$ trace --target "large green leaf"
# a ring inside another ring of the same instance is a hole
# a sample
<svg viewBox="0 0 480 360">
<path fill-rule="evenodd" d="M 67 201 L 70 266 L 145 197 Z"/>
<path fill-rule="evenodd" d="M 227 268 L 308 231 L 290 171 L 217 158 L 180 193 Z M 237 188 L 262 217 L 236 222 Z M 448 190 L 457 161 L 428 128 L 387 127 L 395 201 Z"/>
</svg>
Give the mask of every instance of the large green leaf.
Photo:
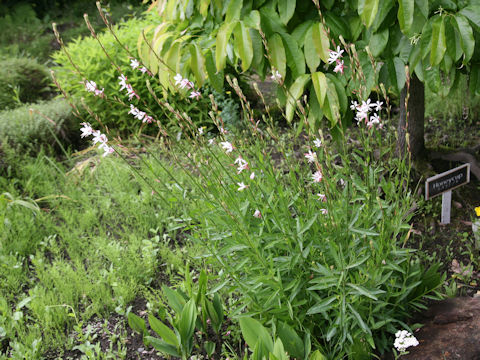
<svg viewBox="0 0 480 360">
<path fill-rule="evenodd" d="M 217 71 L 221 71 L 225 68 L 227 55 L 227 46 L 233 30 L 237 22 L 226 22 L 222 25 L 218 31 L 216 38 L 216 61 Z"/>
<path fill-rule="evenodd" d="M 446 46 L 445 25 L 443 16 L 437 16 L 432 23 L 432 38 L 430 54 L 430 65 L 434 66 L 438 65 L 442 60 L 444 56 L 446 50 Z"/>
<path fill-rule="evenodd" d="M 272 339 L 265 327 L 261 323 L 256 320 L 252 318 L 246 317 L 240 317 L 239 322 L 240 326 L 243 337 L 250 348 L 253 349 L 257 344 L 257 342 L 261 342 L 266 347 L 268 351 L 273 352 L 273 343 Z"/>
<path fill-rule="evenodd" d="M 329 53 L 329 42 L 328 35 L 322 24 L 323 23 L 316 23 L 312 25 L 312 33 L 314 45 L 317 52 L 320 58 L 324 63 L 328 63 Z"/>
<path fill-rule="evenodd" d="M 280 33 L 284 43 L 287 63 L 288 67 L 292 70 L 292 74 L 294 78 L 306 73 L 305 72 L 305 59 L 303 53 L 299 48 L 298 44 L 292 36 L 286 33 Z"/>
<path fill-rule="evenodd" d="M 340 118 L 340 109 L 338 96 L 336 90 L 335 84 L 331 80 L 327 78 L 327 89 L 324 104 L 322 109 L 326 117 L 330 120 L 330 124 L 332 128 L 337 124 Z"/>
<path fill-rule="evenodd" d="M 277 333 L 283 344 L 288 354 L 297 359 L 304 359 L 304 345 L 302 340 L 298 334 L 294 331 L 292 327 L 285 323 L 280 323 L 277 329 Z"/>
<path fill-rule="evenodd" d="M 379 0 L 359 0 L 358 3 L 358 11 L 366 27 L 369 28 L 372 24 L 378 12 Z"/>
<path fill-rule="evenodd" d="M 203 85 L 205 78 L 205 59 L 203 55 L 199 46 L 194 42 L 190 47 L 190 63 L 191 69 L 196 79 L 198 87 L 200 87 Z"/>
<path fill-rule="evenodd" d="M 280 16 L 281 21 L 286 25 L 288 22 L 292 17 L 295 11 L 296 4 L 296 0 L 278 0 L 278 9 Z"/>
<path fill-rule="evenodd" d="M 243 0 L 230 0 L 227 10 L 225 19 L 225 23 L 230 23 L 240 18 L 241 11 L 243 4 Z"/>
<path fill-rule="evenodd" d="M 300 98 L 304 91 L 305 86 L 310 79 L 310 74 L 305 74 L 296 78 L 295 82 L 291 86 L 287 95 L 286 116 L 287 122 L 291 122 L 293 118 L 295 107 L 296 109 L 296 101 Z"/>
<path fill-rule="evenodd" d="M 399 6 L 397 16 L 402 33 L 408 34 L 412 25 L 413 21 L 414 11 L 414 0 L 398 0 Z"/>
<path fill-rule="evenodd" d="M 460 14 L 466 17 L 472 24 L 476 29 L 478 31 L 480 31 L 480 3 L 479 5 L 477 1 L 477 4 L 472 4 L 466 7 L 459 11 L 459 15 Z"/>
<path fill-rule="evenodd" d="M 172 345 L 176 347 L 178 347 L 178 340 L 174 332 L 167 326 L 153 315 L 149 315 L 148 318 L 150 326 L 152 329 L 154 331 L 167 343 Z"/>
<path fill-rule="evenodd" d="M 369 45 L 371 52 L 374 57 L 377 57 L 382 53 L 386 46 L 388 42 L 389 34 L 389 30 L 390 29 L 386 28 L 384 30 L 372 35 L 370 39 Z"/>
<path fill-rule="evenodd" d="M 197 318 L 197 311 L 195 301 L 194 299 L 190 299 L 185 305 L 180 315 L 180 317 L 177 323 L 177 328 L 181 338 L 182 342 L 182 346 L 191 343 L 194 331 Z"/>
<path fill-rule="evenodd" d="M 323 108 L 328 86 L 325 74 L 321 72 L 316 72 L 312 74 L 312 82 L 314 86 L 315 91 L 320 107 Z"/>
<path fill-rule="evenodd" d="M 153 346 L 155 349 L 159 351 L 172 356 L 179 357 L 181 356 L 175 347 L 167 343 L 160 339 L 154 337 L 148 336 L 146 336 L 145 339 L 146 344 Z"/>
<path fill-rule="evenodd" d="M 429 7 L 428 0 L 415 0 L 415 4 L 421 13 L 425 18 L 428 18 L 429 12 Z"/>
<path fill-rule="evenodd" d="M 461 47 L 464 53 L 464 63 L 467 63 L 471 58 L 473 54 L 475 45 L 475 41 L 472 29 L 466 17 L 459 13 L 455 15 L 453 23 L 456 24 L 457 29 L 460 36 Z"/>
<path fill-rule="evenodd" d="M 223 90 L 224 82 L 224 72 L 222 71 L 218 72 L 217 73 L 215 64 L 214 59 L 210 50 L 206 53 L 205 60 L 205 64 L 207 72 L 210 82 L 214 89 L 218 92 L 222 92 L 224 89 Z"/>
<path fill-rule="evenodd" d="M 406 81 L 406 77 L 405 64 L 400 58 L 396 57 L 393 60 L 394 69 L 395 73 L 395 82 L 391 81 L 398 87 L 396 88 L 400 91 L 404 86 Z"/>
<path fill-rule="evenodd" d="M 254 29 L 259 30 L 261 29 L 261 20 L 260 13 L 256 10 L 252 10 L 249 15 L 243 18 L 243 21 L 246 26 Z"/>
<path fill-rule="evenodd" d="M 235 48 L 238 52 L 241 60 L 241 66 L 243 71 L 248 70 L 252 62 L 253 56 L 253 48 L 252 41 L 249 30 L 244 24 L 244 23 L 240 21 L 235 28 L 234 33 L 234 44 Z"/>
<path fill-rule="evenodd" d="M 128 323 L 130 327 L 131 328 L 135 331 L 140 333 L 143 335 L 147 333 L 146 324 L 145 325 L 145 320 L 134 314 L 135 313 L 130 312 L 127 317 Z"/>
<path fill-rule="evenodd" d="M 316 51 L 313 39 L 312 31 L 312 27 L 310 27 L 307 31 L 304 41 L 304 51 L 305 59 L 310 71 L 313 74 L 316 70 L 320 63 L 320 58 L 317 52 Z"/>
<path fill-rule="evenodd" d="M 281 74 L 282 78 L 285 78 L 286 72 L 286 57 L 285 50 L 281 36 L 278 34 L 273 34 L 268 40 L 268 46 L 271 58 L 271 62 L 274 68 Z"/>
</svg>

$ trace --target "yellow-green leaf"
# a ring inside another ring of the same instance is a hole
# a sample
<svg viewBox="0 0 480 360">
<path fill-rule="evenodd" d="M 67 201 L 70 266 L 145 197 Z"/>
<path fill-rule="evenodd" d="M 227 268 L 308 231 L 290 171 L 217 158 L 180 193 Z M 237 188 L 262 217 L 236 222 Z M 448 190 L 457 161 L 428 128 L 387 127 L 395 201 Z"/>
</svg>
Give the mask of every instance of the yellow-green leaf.
<svg viewBox="0 0 480 360">
<path fill-rule="evenodd" d="M 221 71 L 225 68 L 227 55 L 227 45 L 230 38 L 233 30 L 237 22 L 227 22 L 222 25 L 218 31 L 216 38 L 216 61 L 217 71 Z"/>
<path fill-rule="evenodd" d="M 198 87 L 202 86 L 205 79 L 205 59 L 198 45 L 193 43 L 190 47 L 190 56 L 191 54 L 190 63 L 191 69 L 196 79 Z"/>
<path fill-rule="evenodd" d="M 445 31 L 444 16 L 438 16 L 432 23 L 432 39 L 430 53 L 430 65 L 434 66 L 438 65 L 442 60 L 444 56 L 446 49 L 446 42 Z"/>
<path fill-rule="evenodd" d="M 359 7 L 359 13 L 366 27 L 369 28 L 372 24 L 375 18 L 378 11 L 379 0 L 360 0 L 358 5 Z"/>
<path fill-rule="evenodd" d="M 313 40 L 317 53 L 323 62 L 327 63 L 329 56 L 329 42 L 328 35 L 322 24 L 323 23 L 316 23 L 312 25 L 312 32 Z"/>
<path fill-rule="evenodd" d="M 327 89 L 327 82 L 325 74 L 321 72 L 316 72 L 312 74 L 312 80 L 317 98 L 321 108 L 323 108 Z"/>
<path fill-rule="evenodd" d="M 241 60 L 241 66 L 243 71 L 248 70 L 252 62 L 253 56 L 253 49 L 252 40 L 250 34 L 249 29 L 247 29 L 243 22 L 239 22 L 235 28 L 234 33 L 234 44 L 235 48 L 238 52 L 239 56 Z"/>
<path fill-rule="evenodd" d="M 309 27 L 309 28 L 306 33 L 304 41 L 304 52 L 305 58 L 307 65 L 309 68 L 311 73 L 315 72 L 320 63 L 320 58 L 317 52 L 316 51 L 313 39 L 312 31 L 312 27 Z"/>
<path fill-rule="evenodd" d="M 473 54 L 475 45 L 475 41 L 472 28 L 469 23 L 466 17 L 460 14 L 456 14 L 454 17 L 455 21 L 453 22 L 456 26 L 460 35 L 461 47 L 465 55 L 464 59 L 464 63 L 468 62 L 471 58 Z"/>
<path fill-rule="evenodd" d="M 404 34 L 408 34 L 413 22 L 414 10 L 414 0 L 398 0 L 399 4 L 399 7 L 397 15 L 398 21 L 399 21 L 400 29 Z"/>
<path fill-rule="evenodd" d="M 272 65 L 281 75 L 284 79 L 286 75 L 286 57 L 285 50 L 282 39 L 280 35 L 275 33 L 268 40 L 268 46 L 270 53 Z"/>
<path fill-rule="evenodd" d="M 292 17 L 295 11 L 296 4 L 296 0 L 278 0 L 278 9 L 281 21 L 286 25 L 288 22 Z"/>
<path fill-rule="evenodd" d="M 305 86 L 310 79 L 310 75 L 308 73 L 303 75 L 299 76 L 291 86 L 287 95 L 286 114 L 286 118 L 288 122 L 291 122 L 293 118 L 295 107 L 296 109 L 296 101 L 300 98 L 304 91 Z"/>
<path fill-rule="evenodd" d="M 227 10 L 225 20 L 226 24 L 239 19 L 240 17 L 241 10 L 243 5 L 243 0 L 230 0 Z"/>
</svg>

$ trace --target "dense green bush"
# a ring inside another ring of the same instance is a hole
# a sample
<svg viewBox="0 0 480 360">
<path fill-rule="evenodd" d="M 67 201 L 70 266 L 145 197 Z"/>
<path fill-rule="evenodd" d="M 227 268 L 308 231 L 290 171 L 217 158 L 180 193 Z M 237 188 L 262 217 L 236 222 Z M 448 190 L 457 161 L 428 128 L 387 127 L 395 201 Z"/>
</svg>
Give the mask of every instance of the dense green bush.
<svg viewBox="0 0 480 360">
<path fill-rule="evenodd" d="M 46 67 L 38 63 L 35 59 L 23 58 L 10 58 L 0 61 L 0 86 L 3 90 L 0 94 L 0 110 L 14 107 L 20 103 L 34 102 L 40 99 L 44 99 L 49 96 L 49 90 L 50 76 Z"/>
<path fill-rule="evenodd" d="M 71 107 L 64 99 L 55 99 L 50 101 L 37 104 L 28 104 L 12 110 L 6 110 L 0 113 L 0 143 L 6 143 L 13 148 L 25 150 L 34 149 L 46 144 L 53 145 L 57 143 L 57 139 L 60 141 L 68 140 L 75 123 Z"/>
</svg>

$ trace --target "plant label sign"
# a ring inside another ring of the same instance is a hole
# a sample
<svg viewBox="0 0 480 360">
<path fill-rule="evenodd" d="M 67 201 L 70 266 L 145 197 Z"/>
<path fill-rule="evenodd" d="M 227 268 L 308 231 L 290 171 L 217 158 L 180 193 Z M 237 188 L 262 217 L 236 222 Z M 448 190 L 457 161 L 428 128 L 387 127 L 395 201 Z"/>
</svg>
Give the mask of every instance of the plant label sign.
<svg viewBox="0 0 480 360">
<path fill-rule="evenodd" d="M 438 195 L 442 195 L 442 205 L 441 224 L 450 224 L 451 196 L 451 191 L 454 189 L 466 184 L 470 181 L 470 164 L 468 163 L 461 166 L 426 179 L 425 190 L 426 201 Z"/>
</svg>

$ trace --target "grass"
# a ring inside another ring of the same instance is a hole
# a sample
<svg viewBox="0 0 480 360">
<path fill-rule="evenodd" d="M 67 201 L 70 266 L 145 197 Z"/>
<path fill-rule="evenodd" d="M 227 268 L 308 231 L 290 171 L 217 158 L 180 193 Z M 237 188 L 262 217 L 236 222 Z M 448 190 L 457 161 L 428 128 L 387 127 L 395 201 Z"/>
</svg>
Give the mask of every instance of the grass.
<svg viewBox="0 0 480 360">
<path fill-rule="evenodd" d="M 73 327 L 94 317 L 104 318 L 115 312 L 124 314 L 129 304 L 137 297 L 166 278 L 173 282 L 183 263 L 188 248 L 188 243 L 176 244 L 177 229 L 169 231 L 169 228 L 182 228 L 177 219 L 180 210 L 174 204 L 169 208 L 159 206 L 149 187 L 133 176 L 131 171 L 121 159 L 110 158 L 103 161 L 88 158 L 76 166 L 77 171 L 68 172 L 68 163 L 59 163 L 40 153 L 38 157 L 22 159 L 14 181 L 0 178 L 0 186 L 14 198 L 37 203 L 41 209 L 37 211 L 17 204 L 3 209 L 6 224 L 1 236 L 0 254 L 2 271 L 0 277 L 0 352 L 4 356 L 35 358 L 47 350 L 68 348 L 74 345 L 69 337 Z M 24 352 L 34 348 L 34 342 L 39 346 L 36 354 Z"/>
</svg>

